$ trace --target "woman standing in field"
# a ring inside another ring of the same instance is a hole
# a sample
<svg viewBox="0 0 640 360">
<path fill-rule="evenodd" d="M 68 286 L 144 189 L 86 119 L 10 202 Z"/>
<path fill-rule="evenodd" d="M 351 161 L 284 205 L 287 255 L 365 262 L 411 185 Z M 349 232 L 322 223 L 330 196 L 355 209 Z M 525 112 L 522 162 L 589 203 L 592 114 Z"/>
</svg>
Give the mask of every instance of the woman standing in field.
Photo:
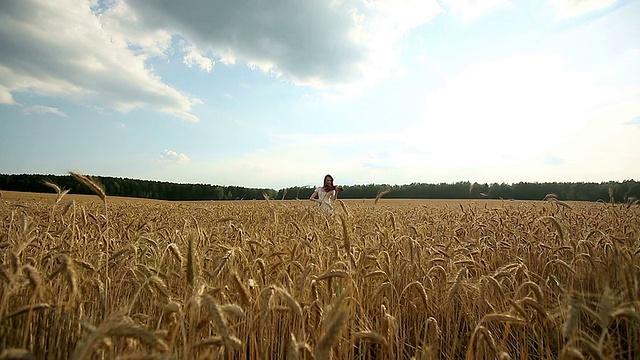
<svg viewBox="0 0 640 360">
<path fill-rule="evenodd" d="M 333 203 L 337 198 L 338 193 L 344 189 L 340 186 L 333 186 L 333 177 L 327 173 L 324 178 L 324 185 L 316 189 L 310 197 L 310 200 L 318 202 L 320 208 L 330 213 L 333 213 Z"/>
</svg>

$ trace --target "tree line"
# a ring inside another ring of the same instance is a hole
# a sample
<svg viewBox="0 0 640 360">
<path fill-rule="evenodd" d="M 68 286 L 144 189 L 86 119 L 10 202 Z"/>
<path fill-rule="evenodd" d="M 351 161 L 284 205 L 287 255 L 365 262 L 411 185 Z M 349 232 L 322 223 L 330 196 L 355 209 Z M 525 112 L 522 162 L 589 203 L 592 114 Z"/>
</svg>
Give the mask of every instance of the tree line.
<svg viewBox="0 0 640 360">
<path fill-rule="evenodd" d="M 415 183 L 403 185 L 375 184 L 345 186 L 339 198 L 374 198 L 380 193 L 385 191 L 384 198 L 449 199 L 472 199 L 476 198 L 497 199 L 542 200 L 549 194 L 553 194 L 559 199 L 564 200 L 587 201 L 605 201 L 626 202 L 640 199 L 640 183 L 633 180 L 626 180 L 621 182 L 604 182 L 600 183 L 586 182 L 569 183 L 565 182 L 532 183 L 522 182 L 511 184 L 502 183 L 482 184 L 467 182 L 445 183 L 434 184 L 424 183 Z M 315 191 L 315 187 L 303 186 L 278 190 L 278 199 L 306 199 Z"/>
<path fill-rule="evenodd" d="M 205 184 L 186 184 L 136 179 L 98 176 L 90 177 L 102 186 L 108 196 L 132 197 L 165 200 L 178 200 L 182 201 L 203 200 L 230 200 L 253 199 L 263 199 L 263 193 L 271 198 L 275 198 L 277 192 L 272 189 L 264 188 L 248 188 L 236 186 L 228 186 Z M 32 192 L 44 193 L 53 192 L 51 188 L 44 184 L 44 180 L 55 184 L 63 189 L 69 189 L 72 194 L 92 194 L 92 191 L 69 175 L 35 175 L 31 174 L 5 175 L 0 175 L 0 189 L 9 191 Z"/>
<path fill-rule="evenodd" d="M 339 197 L 346 199 L 374 198 L 384 190 L 386 198 L 449 199 L 497 199 L 542 200 L 549 194 L 554 194 L 560 200 L 629 202 L 640 199 L 640 182 L 633 180 L 626 180 L 621 182 L 603 182 L 599 183 L 589 182 L 558 182 L 534 183 L 522 182 L 511 184 L 501 183 L 483 184 L 466 182 L 430 184 L 426 183 L 414 183 L 402 185 L 378 184 L 356 185 L 345 186 Z M 186 184 L 125 178 L 94 176 L 94 180 L 101 184 L 108 196 L 132 197 L 165 200 L 242 200 L 263 199 L 265 195 L 271 199 L 308 199 L 316 188 L 311 186 L 297 186 L 276 190 L 268 188 L 251 188 L 205 184 Z M 45 193 L 54 191 L 43 182 L 49 181 L 76 194 L 91 194 L 91 190 L 68 175 L 38 175 L 30 174 L 8 175 L 0 174 L 0 190 Z"/>
</svg>

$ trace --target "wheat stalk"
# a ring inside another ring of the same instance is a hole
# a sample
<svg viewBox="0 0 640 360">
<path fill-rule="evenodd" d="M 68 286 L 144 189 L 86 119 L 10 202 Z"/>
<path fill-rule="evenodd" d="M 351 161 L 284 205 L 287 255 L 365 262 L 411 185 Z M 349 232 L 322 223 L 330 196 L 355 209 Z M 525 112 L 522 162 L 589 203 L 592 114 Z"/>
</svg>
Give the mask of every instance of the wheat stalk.
<svg viewBox="0 0 640 360">
<path fill-rule="evenodd" d="M 383 196 L 391 192 L 392 191 L 391 188 L 389 188 L 379 191 L 375 198 L 374 203 L 376 206 L 378 202 L 382 197 Z"/>
<path fill-rule="evenodd" d="M 285 289 L 281 287 L 276 287 L 275 289 L 277 293 L 281 295 L 285 300 L 290 309 L 301 319 L 303 318 L 302 309 L 300 305 L 293 296 L 291 296 L 289 292 Z"/>
<path fill-rule="evenodd" d="M 79 342 L 71 355 L 71 359 L 86 359 L 91 358 L 93 353 L 100 347 L 104 340 L 113 337 L 133 338 L 149 346 L 162 352 L 166 352 L 169 350 L 167 344 L 154 333 L 135 323 L 130 318 L 118 313 L 113 316 L 99 326 L 86 338 Z"/>
<path fill-rule="evenodd" d="M 76 172 L 70 172 L 70 175 L 79 182 L 87 187 L 104 202 L 106 203 L 106 193 L 103 187 L 97 180 Z"/>
<path fill-rule="evenodd" d="M 314 352 L 315 359 L 320 360 L 330 359 L 331 349 L 338 340 L 343 329 L 346 325 L 348 320 L 348 312 L 345 301 L 346 295 L 349 291 L 345 290 L 334 302 L 330 310 L 326 313 L 326 317 L 323 322 L 324 324 L 324 329 L 315 347 Z"/>
<path fill-rule="evenodd" d="M 428 299 L 427 295 L 426 290 L 421 282 L 417 281 L 415 281 L 408 284 L 401 292 L 401 296 L 400 294 L 401 298 L 405 291 L 409 290 L 411 288 L 416 288 L 417 291 L 422 301 L 424 308 L 425 311 L 429 310 L 428 309 Z"/>
<path fill-rule="evenodd" d="M 186 274 L 187 284 L 191 287 L 195 286 L 194 285 L 196 273 L 196 262 L 195 256 L 196 258 L 195 251 L 193 241 L 193 236 L 190 236 L 188 242 L 187 250 L 186 269 Z"/>
<path fill-rule="evenodd" d="M 234 336 L 230 334 L 226 318 L 223 313 L 222 309 L 215 301 L 210 295 L 203 295 L 202 298 L 203 303 L 209 312 L 213 317 L 216 328 L 221 335 L 223 340 L 224 346 L 228 349 L 239 349 L 242 347 L 242 343 L 239 339 Z"/>
<path fill-rule="evenodd" d="M 389 345 L 386 338 L 382 335 L 379 333 L 372 331 L 361 331 L 353 333 L 354 338 L 357 340 L 364 340 L 376 343 L 378 343 L 384 346 L 384 347 L 388 347 Z"/>
</svg>

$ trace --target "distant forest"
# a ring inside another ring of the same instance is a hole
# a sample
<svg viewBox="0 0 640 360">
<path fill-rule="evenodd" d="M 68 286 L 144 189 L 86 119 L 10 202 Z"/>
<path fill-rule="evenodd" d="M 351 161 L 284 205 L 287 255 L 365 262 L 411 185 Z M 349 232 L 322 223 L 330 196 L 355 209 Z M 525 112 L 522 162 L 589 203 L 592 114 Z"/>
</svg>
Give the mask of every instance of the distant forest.
<svg viewBox="0 0 640 360">
<path fill-rule="evenodd" d="M 114 196 L 183 201 L 196 200 L 224 200 L 247 199 L 264 199 L 263 192 L 271 198 L 275 198 L 277 191 L 270 189 L 248 188 L 233 186 L 227 186 L 204 184 L 186 184 L 112 177 L 93 176 L 89 177 L 99 183 L 103 188 L 108 196 Z M 0 175 L 0 190 L 45 193 L 53 193 L 53 189 L 43 184 L 44 180 L 55 184 L 63 189 L 69 189 L 71 194 L 92 194 L 90 189 L 76 180 L 70 175 L 35 175 L 31 174 L 5 175 Z"/>
<path fill-rule="evenodd" d="M 376 184 L 344 186 L 344 191 L 340 193 L 340 198 L 350 199 L 375 198 L 380 192 L 385 191 L 385 198 L 448 199 L 472 199 L 476 198 L 497 199 L 542 200 L 549 194 L 555 194 L 558 199 L 568 201 L 601 201 L 628 202 L 640 199 L 640 183 L 631 179 L 620 182 L 609 182 L 595 183 L 585 182 L 569 183 L 565 182 L 535 183 L 522 182 L 511 184 L 502 183 L 484 184 L 465 182 L 430 184 L 426 183 L 415 183 L 403 185 Z M 91 178 L 103 186 L 107 196 L 115 196 L 184 201 L 191 200 L 240 200 L 263 199 L 263 193 L 271 199 L 307 199 L 316 188 L 309 186 L 297 186 L 284 189 L 254 188 L 205 184 L 185 184 L 124 178 L 95 176 Z M 91 194 L 92 191 L 69 175 L 38 175 L 32 174 L 6 175 L 0 174 L 0 190 L 28 192 L 51 193 L 55 191 L 42 182 L 48 181 L 75 194 Z"/>
</svg>

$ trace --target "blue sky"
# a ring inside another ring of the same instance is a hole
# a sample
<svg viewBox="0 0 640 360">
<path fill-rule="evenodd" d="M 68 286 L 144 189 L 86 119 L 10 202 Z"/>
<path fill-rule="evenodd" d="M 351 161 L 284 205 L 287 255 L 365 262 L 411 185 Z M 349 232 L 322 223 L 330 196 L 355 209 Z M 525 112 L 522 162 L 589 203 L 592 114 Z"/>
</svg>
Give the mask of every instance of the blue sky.
<svg viewBox="0 0 640 360">
<path fill-rule="evenodd" d="M 488 0 L 279 0 L 275 1 L 163 0 L 5 0 L 0 3 L 0 173 L 64 174 L 71 170 L 87 174 L 176 182 L 276 188 L 320 184 L 325 173 L 331 173 L 338 184 L 474 182 L 620 181 L 640 178 L 640 18 L 640 1 L 606 0 L 550 0 L 532 1 Z"/>
</svg>

